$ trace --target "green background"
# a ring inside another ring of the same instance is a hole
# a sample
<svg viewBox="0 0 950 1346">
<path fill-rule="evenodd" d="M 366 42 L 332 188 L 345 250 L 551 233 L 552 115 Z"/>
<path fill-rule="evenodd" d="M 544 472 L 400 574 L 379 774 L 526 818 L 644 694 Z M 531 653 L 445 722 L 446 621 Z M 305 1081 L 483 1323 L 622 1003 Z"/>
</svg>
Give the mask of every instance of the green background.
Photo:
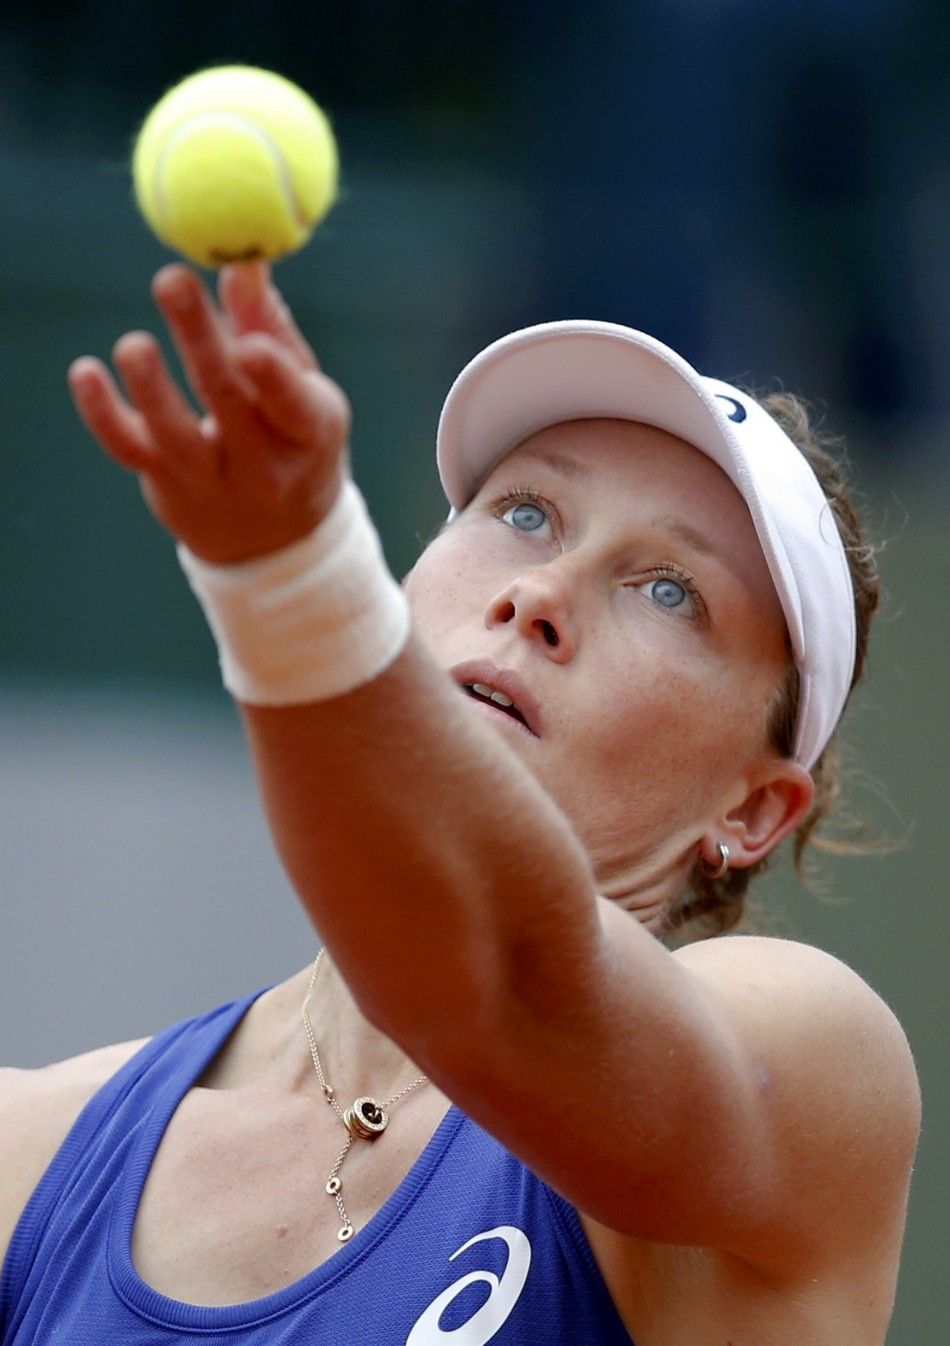
<svg viewBox="0 0 950 1346">
<path fill-rule="evenodd" d="M 541 5 L 332 4 L 319 15 L 290 4 L 272 6 L 265 31 L 252 5 L 230 5 L 227 31 L 184 6 L 71 4 L 4 21 L 0 33 L 0 372 L 4 440 L 0 468 L 0 852 L 4 857 L 0 968 L 0 1056 L 27 1065 L 142 1032 L 288 973 L 311 957 L 313 941 L 269 847 L 235 718 L 218 686 L 212 645 L 165 537 L 143 510 L 136 483 L 102 457 L 73 417 L 63 378 L 71 357 L 106 353 L 124 329 L 156 326 L 147 281 L 166 258 L 132 208 L 125 155 L 135 123 L 169 83 L 206 62 L 234 58 L 273 66 L 298 79 L 332 112 L 344 159 L 342 200 L 309 249 L 281 264 L 277 275 L 328 371 L 344 385 L 354 406 L 353 463 L 398 573 L 443 517 L 432 449 L 440 404 L 455 373 L 486 341 L 519 324 L 580 313 L 652 329 L 710 373 L 810 393 L 847 440 L 881 558 L 887 598 L 875 632 L 868 676 L 846 721 L 854 768 L 847 805 L 896 845 L 885 855 L 823 863 L 813 891 L 799 886 L 784 864 L 765 883 L 768 906 L 783 930 L 838 953 L 884 996 L 903 1022 L 922 1073 L 925 1120 L 891 1343 L 907 1346 L 944 1339 L 948 1128 L 945 853 L 947 833 L 948 471 L 947 80 L 934 55 L 946 34 L 942 9 L 926 4 L 742 5 L 667 4 L 594 4 L 556 19 Z"/>
</svg>

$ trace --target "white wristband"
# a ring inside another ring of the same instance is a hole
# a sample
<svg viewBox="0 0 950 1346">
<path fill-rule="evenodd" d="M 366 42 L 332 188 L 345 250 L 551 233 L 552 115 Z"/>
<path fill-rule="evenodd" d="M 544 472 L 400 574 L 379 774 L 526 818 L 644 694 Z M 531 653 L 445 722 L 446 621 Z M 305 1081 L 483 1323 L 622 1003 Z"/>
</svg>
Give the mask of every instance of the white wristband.
<svg viewBox="0 0 950 1346">
<path fill-rule="evenodd" d="M 232 565 L 211 565 L 192 554 L 183 544 L 178 547 L 179 561 L 203 609 L 217 643 L 224 684 L 237 699 L 248 704 L 279 706 L 330 699 L 372 680 L 395 660 L 407 641 L 410 623 L 407 601 L 385 564 L 381 544 L 358 488 L 347 479 L 330 513 L 309 536 L 265 557 Z"/>
</svg>

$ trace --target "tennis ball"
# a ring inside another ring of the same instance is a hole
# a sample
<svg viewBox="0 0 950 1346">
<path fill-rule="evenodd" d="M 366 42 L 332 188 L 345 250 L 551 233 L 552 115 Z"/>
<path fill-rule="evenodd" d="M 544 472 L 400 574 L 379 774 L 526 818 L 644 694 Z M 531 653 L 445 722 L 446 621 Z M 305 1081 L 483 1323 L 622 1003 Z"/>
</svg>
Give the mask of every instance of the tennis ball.
<svg viewBox="0 0 950 1346">
<path fill-rule="evenodd" d="M 195 73 L 171 89 L 149 112 L 136 139 L 132 168 L 136 201 L 148 224 L 161 240 L 204 267 L 257 258 L 275 259 L 302 246 L 331 207 L 337 193 L 338 159 L 335 139 L 325 114 L 302 89 L 278 74 L 250 66 L 219 66 Z"/>
</svg>

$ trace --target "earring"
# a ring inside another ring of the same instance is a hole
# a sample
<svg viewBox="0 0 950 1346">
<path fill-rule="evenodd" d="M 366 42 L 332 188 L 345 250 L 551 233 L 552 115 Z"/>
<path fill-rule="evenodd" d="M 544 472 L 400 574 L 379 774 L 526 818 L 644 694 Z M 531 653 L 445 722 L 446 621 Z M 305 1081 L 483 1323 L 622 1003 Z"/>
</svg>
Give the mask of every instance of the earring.
<svg viewBox="0 0 950 1346">
<path fill-rule="evenodd" d="M 729 870 L 730 852 L 728 846 L 721 841 L 717 843 L 717 851 L 719 858 L 719 865 L 715 868 L 707 864 L 704 858 L 700 855 L 700 868 L 704 877 L 711 881 L 715 881 L 723 878 Z"/>
</svg>

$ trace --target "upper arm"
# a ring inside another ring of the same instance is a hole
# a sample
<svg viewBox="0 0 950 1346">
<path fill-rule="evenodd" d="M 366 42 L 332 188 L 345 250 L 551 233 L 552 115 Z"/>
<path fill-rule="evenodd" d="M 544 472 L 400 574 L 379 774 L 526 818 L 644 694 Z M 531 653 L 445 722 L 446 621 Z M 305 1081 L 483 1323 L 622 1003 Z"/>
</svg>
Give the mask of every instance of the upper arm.
<svg viewBox="0 0 950 1346">
<path fill-rule="evenodd" d="M 906 1037 L 891 1010 L 858 975 L 831 955 L 792 941 L 746 936 L 690 946 L 678 952 L 676 960 L 702 982 L 714 1010 L 729 1026 L 742 1055 L 761 1081 L 757 1122 L 762 1131 L 771 1182 L 762 1184 L 763 1201 L 752 1200 L 736 1232 L 767 1235 L 776 1248 L 809 1258 L 849 1236 L 855 1244 L 899 1240 L 920 1123 L 920 1095 L 916 1071 Z"/>
<path fill-rule="evenodd" d="M 643 1238 L 751 1253 L 768 1240 L 802 1250 L 828 1214 L 830 1228 L 857 1204 L 869 1172 L 895 1194 L 905 1180 L 916 1122 L 916 1086 L 906 1044 L 882 1003 L 837 961 L 789 942 L 724 938 L 672 956 L 637 920 L 606 899 L 595 900 L 593 862 L 563 812 L 527 768 L 462 701 L 416 639 L 379 678 L 338 699 L 295 707 L 243 707 L 280 855 L 364 1016 L 402 1047 L 449 1097 L 594 1221 Z M 882 1157 L 877 1137 L 894 1134 L 902 1141 Z M 839 1179 L 848 1184 L 845 1200 L 833 1196 Z"/>
<path fill-rule="evenodd" d="M 548 1002 L 529 992 L 523 1004 L 503 1007 L 487 1051 L 480 1052 L 441 1086 L 564 1196 L 596 1222 L 639 1238 L 716 1248 L 745 1257 L 802 1265 L 828 1240 L 902 1207 L 920 1118 L 916 1078 L 904 1036 L 890 1012 L 859 978 L 830 956 L 790 941 L 727 937 L 671 954 L 627 915 L 602 903 L 607 952 L 594 971 L 552 973 Z M 573 1003 L 562 998 L 558 983 L 572 986 Z"/>
</svg>

